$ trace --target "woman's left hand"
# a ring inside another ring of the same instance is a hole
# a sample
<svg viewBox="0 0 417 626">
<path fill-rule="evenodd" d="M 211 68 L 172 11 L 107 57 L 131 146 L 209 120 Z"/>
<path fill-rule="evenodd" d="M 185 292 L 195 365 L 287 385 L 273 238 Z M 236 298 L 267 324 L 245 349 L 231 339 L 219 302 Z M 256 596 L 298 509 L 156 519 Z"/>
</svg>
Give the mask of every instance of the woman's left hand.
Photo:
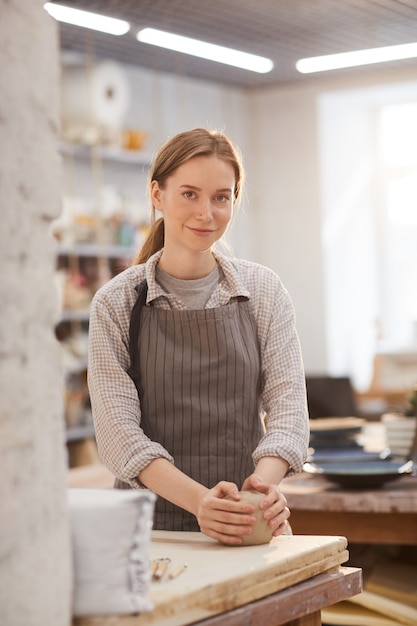
<svg viewBox="0 0 417 626">
<path fill-rule="evenodd" d="M 274 530 L 273 536 L 278 536 L 282 534 L 291 534 L 291 529 L 288 522 L 290 515 L 290 511 L 287 505 L 287 500 L 277 484 L 265 484 L 258 475 L 252 474 L 243 482 L 242 489 L 247 491 L 251 490 L 260 492 L 265 494 L 265 498 L 260 502 L 260 508 L 264 510 L 263 517 L 268 520 L 268 526 Z"/>
</svg>

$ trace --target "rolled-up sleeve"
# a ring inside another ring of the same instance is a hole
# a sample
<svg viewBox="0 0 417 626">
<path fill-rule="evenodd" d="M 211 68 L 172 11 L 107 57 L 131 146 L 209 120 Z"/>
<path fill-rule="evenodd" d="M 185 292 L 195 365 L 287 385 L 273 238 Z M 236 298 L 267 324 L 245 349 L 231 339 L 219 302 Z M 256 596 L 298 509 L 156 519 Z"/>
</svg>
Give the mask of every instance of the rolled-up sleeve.
<svg viewBox="0 0 417 626">
<path fill-rule="evenodd" d="M 135 385 L 127 372 L 129 365 L 129 353 L 128 348 L 130 311 L 134 301 L 134 295 L 123 293 L 111 292 L 111 298 L 107 289 L 98 292 L 92 302 L 90 316 L 88 362 L 88 383 L 98 450 L 101 460 L 116 477 L 136 488 L 142 487 L 137 476 L 153 459 L 161 457 L 173 462 L 172 457 L 165 448 L 158 443 L 150 440 L 144 433 L 140 425 L 141 419 L 140 403 Z"/>
<path fill-rule="evenodd" d="M 255 465 L 262 456 L 279 456 L 289 463 L 289 475 L 300 471 L 307 455 L 309 436 L 309 426 L 306 396 L 304 371 L 299 340 L 296 328 L 294 307 L 286 290 L 277 276 L 266 269 L 263 280 L 258 282 L 258 288 L 263 292 L 257 294 L 257 311 L 262 373 L 262 392 L 261 396 L 262 406 L 265 416 L 265 433 L 253 454 Z"/>
</svg>

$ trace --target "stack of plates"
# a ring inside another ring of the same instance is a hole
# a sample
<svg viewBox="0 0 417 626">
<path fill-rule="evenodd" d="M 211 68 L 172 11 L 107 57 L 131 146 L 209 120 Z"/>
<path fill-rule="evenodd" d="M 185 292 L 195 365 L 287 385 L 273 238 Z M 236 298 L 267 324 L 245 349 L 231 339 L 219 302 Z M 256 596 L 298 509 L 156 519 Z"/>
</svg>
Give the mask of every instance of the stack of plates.
<svg viewBox="0 0 417 626">
<path fill-rule="evenodd" d="M 413 463 L 394 462 L 389 459 L 391 453 L 389 449 L 378 452 L 366 452 L 361 444 L 360 437 L 365 420 L 354 417 L 345 418 L 324 418 L 310 421 L 310 439 L 311 453 L 304 465 L 304 471 L 314 474 L 319 474 L 345 488 L 352 489 L 370 489 L 379 487 L 388 482 L 406 474 L 411 474 L 414 468 Z"/>
<path fill-rule="evenodd" d="M 360 450 L 361 446 L 359 439 L 365 420 L 355 417 L 329 417 L 310 420 L 310 445 L 316 453 L 320 450 L 335 450 L 339 449 L 343 450 L 355 448 Z"/>
<path fill-rule="evenodd" d="M 404 417 L 403 415 L 386 413 L 386 414 L 382 415 L 382 423 L 384 424 L 386 436 L 386 442 L 392 453 L 393 454 L 400 457 L 407 458 L 410 454 L 417 427 L 417 419 L 412 417 Z"/>
</svg>

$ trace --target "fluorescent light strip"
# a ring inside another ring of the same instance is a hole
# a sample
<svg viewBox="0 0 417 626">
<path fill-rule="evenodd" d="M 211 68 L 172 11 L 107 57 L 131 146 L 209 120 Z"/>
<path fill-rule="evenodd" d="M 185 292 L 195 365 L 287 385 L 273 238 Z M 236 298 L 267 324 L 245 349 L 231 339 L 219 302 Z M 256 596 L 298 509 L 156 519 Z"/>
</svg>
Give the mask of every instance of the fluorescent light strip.
<svg viewBox="0 0 417 626">
<path fill-rule="evenodd" d="M 85 11 L 54 3 L 48 2 L 44 6 L 47 12 L 54 18 L 59 21 L 86 28 L 118 36 L 127 33 L 130 29 L 130 24 L 122 20 L 105 16 L 98 14 Z"/>
<path fill-rule="evenodd" d="M 273 68 L 273 63 L 270 59 L 258 56 L 190 38 L 151 28 L 144 28 L 138 32 L 136 37 L 138 41 L 209 60 L 260 73 L 269 73 Z"/>
<path fill-rule="evenodd" d="M 405 44 L 341 53 L 301 59 L 296 64 L 296 69 L 301 73 L 311 73 L 365 65 L 405 59 L 417 57 L 417 43 Z"/>
</svg>

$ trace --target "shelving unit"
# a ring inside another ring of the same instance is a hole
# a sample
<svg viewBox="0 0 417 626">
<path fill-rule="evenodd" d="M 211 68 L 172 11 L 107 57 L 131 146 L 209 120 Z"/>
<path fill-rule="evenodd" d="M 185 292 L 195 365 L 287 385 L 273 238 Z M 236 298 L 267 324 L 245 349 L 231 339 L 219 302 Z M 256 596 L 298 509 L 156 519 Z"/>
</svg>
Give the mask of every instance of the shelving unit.
<svg viewBox="0 0 417 626">
<path fill-rule="evenodd" d="M 64 187 L 63 194 L 63 213 L 53 226 L 53 232 L 58 241 L 57 248 L 57 283 L 60 291 L 62 315 L 56 329 L 56 335 L 61 345 L 65 380 L 65 414 L 70 466 L 96 461 L 93 447 L 94 433 L 87 384 L 87 356 L 89 309 L 92 297 L 99 287 L 130 265 L 133 254 L 140 245 L 148 222 L 142 203 L 145 199 L 147 172 L 151 156 L 141 151 L 126 151 L 105 146 L 95 146 L 61 143 L 58 149 L 63 158 Z"/>
<path fill-rule="evenodd" d="M 97 243 L 91 244 L 78 244 L 71 245 L 67 244 L 66 245 L 60 244 L 58 246 L 58 255 L 76 255 L 82 257 L 95 257 L 102 256 L 110 258 L 126 258 L 126 256 L 132 254 L 133 250 L 120 245 L 101 245 Z"/>
<path fill-rule="evenodd" d="M 93 151 L 96 156 L 104 161 L 111 161 L 148 167 L 151 160 L 151 155 L 145 151 L 124 150 L 117 148 L 106 146 L 90 146 L 82 144 L 69 143 L 61 142 L 59 146 L 60 153 L 64 156 L 70 156 L 76 158 L 90 160 Z"/>
</svg>

